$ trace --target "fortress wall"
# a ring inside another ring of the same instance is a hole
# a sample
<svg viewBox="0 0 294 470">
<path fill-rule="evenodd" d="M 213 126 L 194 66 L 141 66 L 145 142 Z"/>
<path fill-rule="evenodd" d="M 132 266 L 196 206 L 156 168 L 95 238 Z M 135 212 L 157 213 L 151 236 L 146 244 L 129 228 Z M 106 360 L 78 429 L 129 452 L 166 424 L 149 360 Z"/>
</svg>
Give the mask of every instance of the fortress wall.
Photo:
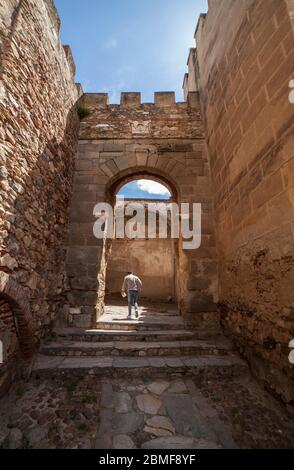
<svg viewBox="0 0 294 470">
<path fill-rule="evenodd" d="M 22 336 L 26 334 L 26 342 L 32 344 L 44 333 L 53 320 L 59 295 L 64 290 L 64 252 L 62 247 L 67 219 L 67 211 L 71 190 L 79 120 L 74 107 L 78 94 L 74 81 L 73 64 L 67 60 L 70 55 L 68 50 L 64 51 L 59 39 L 59 19 L 52 0 L 24 0 L 20 2 L 11 0 L 1 3 L 0 14 L 1 33 L 0 44 L 0 201 L 0 271 L 2 275 L 0 285 L 0 337 L 4 342 L 5 365 L 14 354 L 17 347 L 16 329 L 21 343 Z"/>
<path fill-rule="evenodd" d="M 214 203 L 220 275 L 220 295 L 223 323 L 245 357 L 249 359 L 254 374 L 286 401 L 293 401 L 293 366 L 289 362 L 289 341 L 294 338 L 294 296 L 293 292 L 294 268 L 293 232 L 294 224 L 294 106 L 289 100 L 289 81 L 294 78 L 294 38 L 291 17 L 293 21 L 293 2 L 284 0 L 210 0 L 208 14 L 200 18 L 196 33 L 198 63 L 195 69 L 204 117 L 214 193 Z"/>
</svg>

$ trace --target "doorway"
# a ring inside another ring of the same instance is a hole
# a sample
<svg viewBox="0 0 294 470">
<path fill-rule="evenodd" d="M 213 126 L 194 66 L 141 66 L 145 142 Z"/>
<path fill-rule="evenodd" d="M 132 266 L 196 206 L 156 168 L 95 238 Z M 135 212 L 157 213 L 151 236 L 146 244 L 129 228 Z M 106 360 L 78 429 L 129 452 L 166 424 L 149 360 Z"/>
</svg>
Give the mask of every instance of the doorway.
<svg viewBox="0 0 294 470">
<path fill-rule="evenodd" d="M 137 211 L 137 205 L 144 207 L 146 226 L 146 231 L 137 238 L 113 239 L 109 251 L 106 272 L 106 285 L 105 294 L 106 306 L 122 299 L 120 294 L 124 276 L 128 271 L 132 271 L 142 280 L 143 286 L 141 297 L 141 303 L 172 304 L 177 302 L 177 292 L 176 283 L 178 243 L 171 237 L 170 220 L 168 209 L 170 203 L 175 201 L 176 197 L 171 187 L 166 182 L 144 175 L 143 177 L 135 176 L 119 182 L 113 190 L 112 199 L 114 207 L 123 200 L 123 204 L 129 207 L 129 213 L 133 212 L 132 216 L 125 216 L 125 224 Z M 156 238 L 148 232 L 147 224 L 149 215 L 151 211 L 156 211 L 154 215 L 156 222 Z M 159 227 L 165 216 L 165 206 L 166 208 L 167 238 L 159 238 Z M 160 207 L 163 213 L 156 210 Z"/>
</svg>

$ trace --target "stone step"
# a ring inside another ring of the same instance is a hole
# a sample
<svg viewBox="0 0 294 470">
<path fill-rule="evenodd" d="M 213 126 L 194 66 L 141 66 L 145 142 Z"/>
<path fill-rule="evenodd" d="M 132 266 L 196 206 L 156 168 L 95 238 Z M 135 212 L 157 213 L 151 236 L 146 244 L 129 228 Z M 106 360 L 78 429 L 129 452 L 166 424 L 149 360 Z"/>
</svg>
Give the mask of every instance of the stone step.
<svg viewBox="0 0 294 470">
<path fill-rule="evenodd" d="M 188 341 L 171 341 L 149 342 L 122 341 L 96 342 L 78 342 L 64 340 L 41 345 L 40 353 L 53 356 L 53 355 L 82 357 L 83 356 L 93 357 L 98 356 L 127 356 L 131 357 L 160 356 L 209 355 L 225 355 L 232 352 L 232 346 L 230 342 L 226 341 L 219 341 L 209 342 L 196 340 Z"/>
<path fill-rule="evenodd" d="M 161 320 L 155 321 L 146 321 L 142 322 L 133 320 L 113 320 L 109 321 L 97 321 L 97 329 L 104 330 L 111 330 L 134 331 L 143 331 L 166 330 L 181 330 L 185 329 L 184 321 L 180 320 L 171 322 Z"/>
<path fill-rule="evenodd" d="M 244 361 L 235 356 L 190 356 L 170 357 L 166 356 L 158 357 L 138 357 L 134 358 L 105 356 L 101 357 L 78 357 L 49 356 L 40 354 L 36 356 L 32 371 L 33 376 L 37 378 L 60 375 L 77 376 L 82 376 L 86 373 L 93 375 L 107 377 L 164 377 L 171 376 L 175 377 L 184 375 L 193 376 L 203 374 L 207 377 L 225 377 L 230 378 L 243 376 L 248 374 L 248 366 Z"/>
<path fill-rule="evenodd" d="M 71 328 L 64 328 L 62 329 L 56 329 L 55 333 L 59 338 L 79 342 L 97 342 L 120 341 L 134 341 L 138 342 L 143 341 L 149 342 L 166 341 L 179 341 L 197 339 L 206 339 L 212 336 L 207 330 L 203 331 L 198 329 L 188 330 L 149 330 L 145 331 L 113 330 L 108 330 L 96 329 L 90 330 Z"/>
<path fill-rule="evenodd" d="M 200 330 L 209 336 L 220 334 L 220 328 L 219 315 L 217 312 L 197 313 L 197 316 L 183 317 L 179 315 L 175 315 L 154 313 L 150 314 L 140 313 L 139 318 L 135 320 L 134 316 L 130 321 L 125 315 L 120 312 L 115 312 L 111 314 L 107 313 L 102 315 L 96 323 L 96 328 L 100 330 L 147 331 L 175 330 L 180 331 L 185 330 L 189 331 L 196 330 Z"/>
</svg>

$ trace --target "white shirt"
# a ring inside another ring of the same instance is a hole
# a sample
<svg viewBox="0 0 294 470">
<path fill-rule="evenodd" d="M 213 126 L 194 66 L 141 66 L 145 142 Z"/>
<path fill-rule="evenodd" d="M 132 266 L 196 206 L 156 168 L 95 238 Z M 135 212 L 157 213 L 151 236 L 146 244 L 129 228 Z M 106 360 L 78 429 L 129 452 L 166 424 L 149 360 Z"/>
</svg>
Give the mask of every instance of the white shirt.
<svg viewBox="0 0 294 470">
<path fill-rule="evenodd" d="M 142 283 L 140 279 L 136 276 L 132 274 L 125 276 L 122 288 L 122 292 L 125 293 L 126 293 L 130 290 L 140 291 L 142 288 Z"/>
</svg>

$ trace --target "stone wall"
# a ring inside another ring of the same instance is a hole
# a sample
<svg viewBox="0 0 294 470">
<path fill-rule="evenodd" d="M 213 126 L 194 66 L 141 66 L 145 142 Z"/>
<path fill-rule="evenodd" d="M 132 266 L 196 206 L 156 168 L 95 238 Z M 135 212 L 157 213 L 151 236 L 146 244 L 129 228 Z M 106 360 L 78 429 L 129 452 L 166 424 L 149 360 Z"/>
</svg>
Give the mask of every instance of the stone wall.
<svg viewBox="0 0 294 470">
<path fill-rule="evenodd" d="M 291 20 L 293 31 L 294 29 L 294 4 L 293 0 L 285 0 L 286 2 L 286 3 L 288 10 L 290 18 L 290 22 Z"/>
<path fill-rule="evenodd" d="M 293 366 L 289 362 L 289 341 L 294 338 L 294 296 L 293 292 L 294 268 L 293 238 L 294 204 L 294 105 L 289 102 L 289 81 L 294 78 L 294 37 L 289 12 L 293 16 L 293 2 L 284 0 L 209 0 L 209 14 L 201 16 L 196 33 L 198 63 L 195 68 L 206 125 L 206 132 L 214 192 L 214 202 L 220 274 L 220 298 L 224 325 L 252 366 L 253 373 L 264 381 L 267 387 L 273 390 L 288 402 L 294 399 Z"/>
<path fill-rule="evenodd" d="M 202 203 L 202 244 L 199 250 L 179 250 L 178 256 L 179 266 L 176 280 L 181 312 L 185 315 L 193 315 L 195 321 L 216 321 L 217 281 L 216 254 L 212 210 L 210 180 L 198 93 L 189 93 L 188 102 L 176 103 L 174 93 L 155 93 L 155 103 L 141 104 L 140 93 L 122 93 L 121 105 L 109 105 L 107 94 L 84 94 L 80 105 L 89 109 L 90 114 L 81 124 L 69 231 L 67 259 L 67 268 L 70 290 L 68 296 L 70 311 L 70 320 L 76 325 L 88 326 L 92 323 L 96 324 L 94 308 L 98 306 L 98 316 L 103 303 L 105 288 L 105 270 L 108 254 L 105 244 L 93 236 L 94 217 L 93 212 L 96 202 L 111 201 L 119 184 L 135 177 L 151 177 L 163 182 L 173 189 L 174 198 L 179 202 L 191 202 Z"/>
<path fill-rule="evenodd" d="M 113 243 L 106 276 L 106 294 L 120 294 L 123 279 L 127 271 L 132 271 L 138 275 L 143 283 L 143 290 L 140 297 L 155 301 L 167 301 L 170 299 L 175 299 L 175 268 L 174 264 L 175 260 L 173 243 L 170 239 L 164 240 L 137 240 L 115 240 Z"/>
<path fill-rule="evenodd" d="M 188 96 L 189 91 L 190 92 L 198 91 L 198 87 L 197 78 L 195 71 L 195 70 L 197 66 L 197 57 L 196 48 L 190 48 L 189 56 L 187 61 L 188 73 L 185 74 L 184 79 L 183 86 L 184 96 L 186 100 Z"/>
<path fill-rule="evenodd" d="M 64 252 L 62 247 L 67 221 L 67 211 L 71 190 L 79 120 L 74 107 L 78 94 L 74 79 L 74 70 L 72 62 L 68 62 L 69 50 L 64 51 L 59 39 L 59 19 L 52 0 L 8 0 L 0 4 L 0 59 L 1 63 L 0 78 L 0 275 L 0 338 L 4 343 L 4 366 L 15 355 L 19 345 L 27 358 L 32 352 L 33 345 L 52 323 L 58 304 L 58 299 L 64 287 Z"/>
<path fill-rule="evenodd" d="M 143 238 L 143 234 L 138 239 L 119 239 L 113 240 L 106 275 L 106 294 L 111 296 L 116 295 L 120 295 L 122 284 L 126 272 L 132 271 L 139 276 L 143 284 L 143 289 L 139 297 L 154 301 L 169 301 L 177 299 L 175 284 L 176 262 L 177 242 L 171 238 L 170 217 L 161 217 L 161 223 L 167 227 L 167 238 L 159 238 L 159 217 L 157 213 L 156 225 L 154 228 L 154 235 Z M 125 203 L 129 208 L 135 211 L 138 203 L 145 209 L 145 222 L 149 219 L 148 210 L 152 210 L 155 218 L 155 209 L 150 209 L 159 203 L 162 211 L 165 209 L 167 215 L 169 201 L 159 200 L 153 200 L 125 199 Z M 130 216 L 125 218 L 125 222 L 132 218 Z M 151 238 L 156 235 L 158 238 Z"/>
</svg>

